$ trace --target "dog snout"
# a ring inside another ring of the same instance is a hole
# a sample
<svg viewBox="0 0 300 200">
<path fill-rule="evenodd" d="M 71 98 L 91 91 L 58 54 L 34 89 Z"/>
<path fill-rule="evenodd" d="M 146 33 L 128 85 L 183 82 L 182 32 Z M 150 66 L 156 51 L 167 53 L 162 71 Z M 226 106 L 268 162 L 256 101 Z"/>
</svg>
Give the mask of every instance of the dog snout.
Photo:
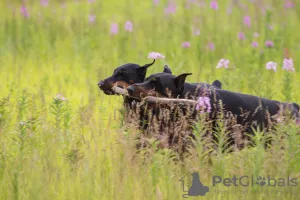
<svg viewBox="0 0 300 200">
<path fill-rule="evenodd" d="M 131 86 L 128 87 L 127 90 L 129 94 L 133 94 L 135 91 L 135 87 L 131 85 Z"/>
<path fill-rule="evenodd" d="M 103 80 L 98 83 L 99 88 L 102 88 L 104 85 L 104 81 Z"/>
</svg>

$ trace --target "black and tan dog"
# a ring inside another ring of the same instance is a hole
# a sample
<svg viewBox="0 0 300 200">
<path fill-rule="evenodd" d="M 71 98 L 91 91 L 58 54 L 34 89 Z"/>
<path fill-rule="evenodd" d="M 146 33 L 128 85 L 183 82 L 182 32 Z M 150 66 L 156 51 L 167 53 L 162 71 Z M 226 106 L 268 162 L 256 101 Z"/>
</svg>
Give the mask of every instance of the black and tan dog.
<svg viewBox="0 0 300 200">
<path fill-rule="evenodd" d="M 209 98 L 210 109 L 209 118 L 212 120 L 216 120 L 217 114 L 221 111 L 220 102 L 222 103 L 222 111 L 228 112 L 236 118 L 238 124 L 244 127 L 244 131 L 250 132 L 259 127 L 261 131 L 265 128 L 269 128 L 272 123 L 270 123 L 270 117 L 276 115 L 283 108 L 289 112 L 293 118 L 299 118 L 299 105 L 295 103 L 284 103 L 277 101 L 263 98 L 256 96 L 238 93 L 220 89 L 203 87 L 198 87 L 195 85 L 185 82 L 187 76 L 192 74 L 190 73 L 186 73 L 176 76 L 166 73 L 158 73 L 150 76 L 142 83 L 132 85 L 127 88 L 129 95 L 134 98 L 142 98 L 148 96 L 179 98 L 197 99 L 200 97 L 204 97 Z"/>
<path fill-rule="evenodd" d="M 98 84 L 99 87 L 105 94 L 110 95 L 116 95 L 116 94 L 112 89 L 113 86 L 117 86 L 125 89 L 129 86 L 133 84 L 140 83 L 142 83 L 146 77 L 147 69 L 155 63 L 154 59 L 153 62 L 140 66 L 139 64 L 129 63 L 120 66 L 116 68 L 111 76 L 105 79 L 100 81 Z M 124 96 L 124 102 L 123 102 L 125 109 L 134 109 L 136 104 L 139 100 L 134 98 L 128 97 Z M 192 85 L 203 86 L 208 87 L 221 88 L 221 82 L 217 80 L 216 80 L 211 84 L 213 85 L 210 85 L 206 83 L 192 83 Z M 163 70 L 162 74 L 172 74 L 172 72 L 170 68 L 166 65 Z"/>
</svg>

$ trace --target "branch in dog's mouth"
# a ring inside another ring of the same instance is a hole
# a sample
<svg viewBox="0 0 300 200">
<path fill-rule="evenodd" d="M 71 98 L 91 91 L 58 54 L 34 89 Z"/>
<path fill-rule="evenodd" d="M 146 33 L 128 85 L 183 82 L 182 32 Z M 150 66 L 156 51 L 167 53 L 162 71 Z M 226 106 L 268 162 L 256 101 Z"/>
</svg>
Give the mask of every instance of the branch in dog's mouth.
<svg viewBox="0 0 300 200">
<path fill-rule="evenodd" d="M 163 104 L 176 103 L 195 104 L 198 102 L 194 100 L 184 99 L 179 99 L 167 98 L 163 98 L 151 96 L 148 96 L 142 99 L 145 101 L 151 103 L 159 103 Z M 129 95 L 127 91 L 128 90 L 118 87 L 119 86 L 115 86 L 111 89 L 116 93 L 117 93 L 121 95 L 130 96 Z M 141 100 L 141 99 L 134 97 L 129 97 L 134 98 Z"/>
</svg>

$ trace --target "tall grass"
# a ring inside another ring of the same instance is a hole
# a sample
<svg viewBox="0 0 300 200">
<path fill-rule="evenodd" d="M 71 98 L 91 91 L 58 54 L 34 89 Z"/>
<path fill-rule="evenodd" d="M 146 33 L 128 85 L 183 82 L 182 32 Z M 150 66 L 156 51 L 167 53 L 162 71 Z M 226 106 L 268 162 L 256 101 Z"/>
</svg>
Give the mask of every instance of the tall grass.
<svg viewBox="0 0 300 200">
<path fill-rule="evenodd" d="M 42 6 L 39 1 L 25 1 L 29 15 L 28 19 L 20 13 L 21 1 L 0 1 L 0 8 L 0 101 L 0 199 L 180 199 L 183 193 L 180 178 L 188 172 L 198 171 L 202 182 L 210 187 L 210 192 L 202 199 L 298 199 L 300 192 L 299 187 L 238 187 L 212 186 L 212 176 L 230 177 L 234 176 L 247 176 L 299 177 L 300 167 L 300 160 L 298 127 L 291 123 L 280 124 L 272 134 L 274 140 L 272 148 L 264 150 L 264 133 L 257 131 L 253 138 L 257 146 L 228 154 L 221 151 L 209 154 L 203 150 L 204 142 L 200 140 L 196 147 L 197 152 L 183 163 L 174 164 L 171 151 L 167 150 L 156 151 L 152 148 L 146 149 L 147 153 L 135 154 L 135 145 L 134 140 L 137 132 L 134 128 L 128 129 L 121 125 L 122 97 L 107 96 L 98 89 L 97 82 L 110 75 L 115 67 L 128 62 L 143 64 L 149 62 L 146 58 L 149 51 L 159 51 L 165 55 L 166 59 L 149 68 L 148 74 L 163 71 L 163 64 L 169 64 L 174 74 L 191 71 L 194 75 L 187 78 L 189 82 L 211 82 L 218 78 L 226 89 L 284 101 L 300 102 L 298 65 L 300 61 L 298 56 L 300 36 L 299 5 L 288 9 L 284 8 L 284 2 L 275 0 L 253 1 L 219 1 L 219 10 L 211 9 L 208 1 L 197 1 L 205 4 L 190 3 L 190 8 L 186 8 L 186 1 L 176 1 L 177 8 L 174 14 L 165 14 L 164 9 L 168 4 L 167 0 L 155 5 L 151 1 L 119 0 L 89 2 L 84 0 L 50 1 L 48 6 Z M 288 48 L 295 64 L 296 72 L 291 73 L 281 69 L 284 48 Z M 230 60 L 231 69 L 215 69 L 216 64 L 222 57 Z M 276 73 L 265 69 L 265 64 L 268 60 L 278 62 L 278 69 Z M 119 33 L 115 35 L 110 34 L 110 23 L 119 23 Z M 127 19 L 133 22 L 133 32 L 127 32 L 123 29 Z M 243 24 L 244 15 L 250 15 L 252 20 L 250 28 Z M 238 38 L 238 32 L 245 32 L 246 39 L 241 42 Z M 264 45 L 266 40 L 272 40 L 275 47 L 268 48 Z M 64 101 L 54 99 L 59 92 L 68 100 Z M 192 26 L 200 28 L 200 35 L 193 35 Z M 191 48 L 182 48 L 181 44 L 185 41 L 191 42 Z M 208 42 L 213 42 L 215 46 L 214 51 L 207 48 Z M 202 125 L 198 123 L 196 132 L 200 138 Z M 89 22 L 89 15 L 96 15 L 94 23 Z M 259 45 L 256 49 L 251 46 L 252 41 L 257 41 Z M 260 37 L 252 37 L 255 32 L 259 33 Z"/>
</svg>

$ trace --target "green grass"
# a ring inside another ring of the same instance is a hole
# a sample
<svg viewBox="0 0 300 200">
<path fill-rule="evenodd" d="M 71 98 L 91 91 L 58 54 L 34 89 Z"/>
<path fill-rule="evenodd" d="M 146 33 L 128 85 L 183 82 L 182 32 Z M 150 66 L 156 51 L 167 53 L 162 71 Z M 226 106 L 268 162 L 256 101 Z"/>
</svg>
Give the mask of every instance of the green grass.
<svg viewBox="0 0 300 200">
<path fill-rule="evenodd" d="M 300 194 L 299 185 L 295 187 L 240 187 L 212 186 L 212 176 L 230 177 L 235 176 L 270 176 L 279 178 L 300 177 L 300 158 L 298 128 L 292 123 L 280 125 L 274 136 L 274 146 L 264 151 L 260 132 L 254 137 L 257 143 L 256 148 L 246 149 L 226 155 L 219 151 L 209 158 L 203 151 L 201 142 L 197 146 L 198 157 L 193 156 L 181 164 L 174 164 L 170 158 L 171 151 L 147 149 L 148 153 L 135 156 L 134 142 L 135 130 L 128 130 L 121 126 L 122 97 L 107 96 L 97 88 L 98 81 L 110 75 L 117 66 L 129 62 L 143 64 L 149 62 L 146 55 L 151 51 L 157 51 L 165 55 L 166 59 L 158 62 L 148 70 L 148 74 L 162 71 L 164 64 L 168 64 L 175 74 L 192 71 L 193 75 L 188 77 L 189 82 L 211 82 L 216 79 L 221 80 L 224 89 L 257 95 L 283 101 L 300 102 L 299 83 L 300 77 L 298 71 L 300 41 L 299 4 L 291 9 L 283 9 L 283 2 L 275 0 L 267 0 L 254 4 L 249 1 L 239 1 L 247 6 L 247 10 L 234 5 L 231 14 L 227 14 L 227 9 L 232 1 L 226 0 L 219 1 L 219 11 L 213 11 L 206 2 L 206 7 L 191 6 L 189 10 L 185 9 L 184 1 L 177 1 L 177 13 L 168 17 L 164 13 L 164 7 L 168 1 L 161 1 L 158 6 L 153 6 L 152 1 L 121 0 L 100 1 L 90 4 L 83 0 L 76 3 L 71 0 L 65 2 L 65 8 L 57 1 L 50 1 L 49 7 L 41 7 L 39 0 L 25 4 L 31 16 L 27 19 L 20 14 L 20 1 L 1 1 L 0 7 L 0 117 L 0 199 L 181 199 L 183 193 L 179 179 L 188 172 L 199 171 L 201 181 L 210 187 L 210 191 L 203 199 L 297 199 Z M 288 48 L 295 65 L 296 73 L 290 73 L 281 69 L 284 48 Z M 220 58 L 228 58 L 233 69 L 215 69 Z M 278 62 L 278 72 L 267 71 L 264 64 L 269 61 Z M 195 16 L 200 21 L 196 24 L 201 30 L 200 36 L 194 36 L 191 29 Z M 113 21 L 119 23 L 119 34 L 112 36 L 110 32 L 110 25 Z M 127 19 L 133 21 L 133 33 L 124 32 L 124 24 Z M 243 23 L 244 14 L 252 17 L 252 25 L 249 29 Z M 55 96 L 61 92 L 68 100 L 63 102 L 54 101 Z M 273 8 L 264 15 L 259 11 L 264 4 Z M 246 40 L 240 42 L 236 36 L 241 30 L 246 34 Z M 215 51 L 206 50 L 206 44 L 211 41 L 215 43 Z M 92 13 L 97 16 L 94 24 L 88 23 L 88 16 Z M 191 41 L 191 48 L 185 49 L 180 46 L 183 41 Z M 266 40 L 274 41 L 275 46 L 267 49 L 264 44 Z M 254 39 L 259 42 L 259 48 L 252 48 L 251 43 Z M 254 31 L 261 35 L 257 38 L 253 38 Z M 268 29 L 268 25 L 273 25 L 273 30 Z"/>
</svg>

